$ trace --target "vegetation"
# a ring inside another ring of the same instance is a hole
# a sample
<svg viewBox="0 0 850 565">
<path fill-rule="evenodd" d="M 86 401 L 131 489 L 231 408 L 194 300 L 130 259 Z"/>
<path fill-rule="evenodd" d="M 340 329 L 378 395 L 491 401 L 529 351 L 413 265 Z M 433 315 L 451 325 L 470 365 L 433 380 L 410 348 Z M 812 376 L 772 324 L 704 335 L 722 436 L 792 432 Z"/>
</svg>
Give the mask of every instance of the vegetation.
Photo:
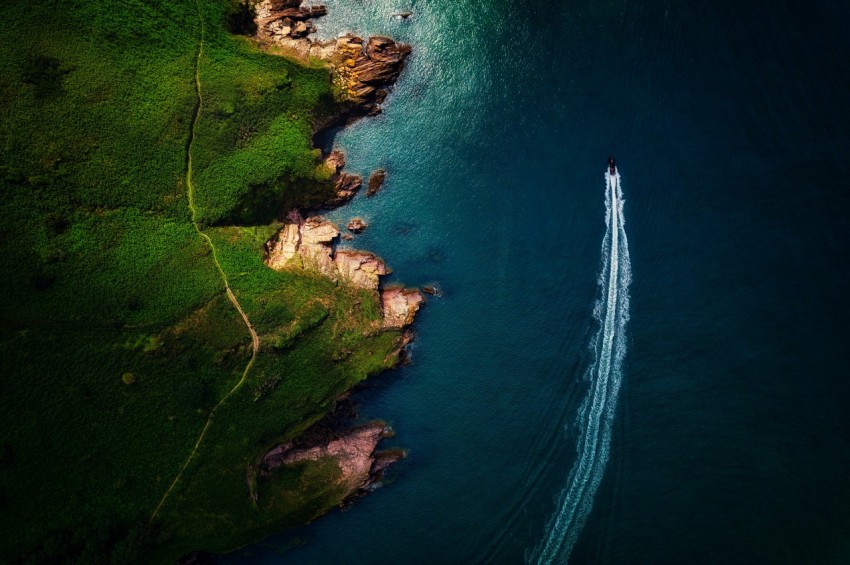
<svg viewBox="0 0 850 565">
<path fill-rule="evenodd" d="M 332 461 L 310 462 L 259 480 L 257 504 L 248 496 L 248 472 L 270 445 L 294 437 L 329 410 L 338 396 L 357 382 L 391 364 L 398 333 L 379 330 L 380 309 L 373 294 L 306 273 L 269 270 L 262 262 L 262 245 L 276 229 L 275 217 L 290 207 L 316 205 L 331 194 L 326 171 L 310 142 L 313 124 L 338 109 L 328 72 L 266 54 L 227 28 L 241 8 L 226 0 L 172 3 L 165 0 L 9 2 L 0 5 L 0 83 L 3 160 L 0 169 L 0 274 L 5 282 L 0 309 L 0 561 L 167 561 L 193 550 L 226 551 L 282 527 L 309 520 L 340 501 Z M 221 402 L 241 379 L 252 352 L 249 330 L 225 293 L 224 279 L 215 264 L 212 247 L 230 287 L 260 337 L 261 348 L 244 384 Z M 186 183 L 189 152 L 192 156 L 195 218 L 190 214 Z M 167 498 L 162 497 L 187 460 L 189 465 Z M 209 420 L 209 428 L 192 459 L 187 459 Z M 196 63 L 201 97 L 196 91 Z"/>
</svg>

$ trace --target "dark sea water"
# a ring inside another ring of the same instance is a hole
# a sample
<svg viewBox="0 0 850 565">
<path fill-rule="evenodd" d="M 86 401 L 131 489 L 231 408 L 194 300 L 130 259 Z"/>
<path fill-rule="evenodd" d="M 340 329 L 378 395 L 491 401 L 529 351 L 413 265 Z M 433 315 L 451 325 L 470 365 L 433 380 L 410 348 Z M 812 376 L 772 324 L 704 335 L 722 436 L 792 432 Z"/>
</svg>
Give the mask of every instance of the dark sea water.
<svg viewBox="0 0 850 565">
<path fill-rule="evenodd" d="M 534 561 L 545 539 L 572 539 L 555 552 L 555 561 L 618 563 L 850 563 L 850 377 L 848 354 L 850 203 L 850 4 L 843 2 L 601 2 L 430 0 L 327 0 L 330 15 L 318 24 L 324 36 L 347 30 L 388 34 L 412 43 L 415 54 L 380 117 L 351 126 L 336 138 L 356 173 L 386 166 L 390 175 L 381 194 L 330 214 L 338 222 L 362 214 L 372 226 L 352 243 L 380 253 L 395 270 L 393 280 L 413 285 L 438 282 L 446 296 L 430 300 L 418 320 L 412 366 L 383 375 L 359 397 L 361 416 L 388 419 L 398 434 L 388 445 L 409 448 L 409 458 L 391 470 L 385 488 L 304 528 L 280 534 L 225 559 L 235 563 L 445 563 Z M 628 244 L 617 249 L 630 255 L 631 286 L 618 289 L 628 300 L 628 323 L 615 327 L 614 349 L 626 357 L 603 376 L 596 368 L 608 289 L 605 162 L 611 152 L 618 157 Z M 566 506 L 570 485 L 581 480 L 586 501 L 563 534 L 552 535 L 554 517 Z M 609 396 L 595 420 L 587 405 L 599 381 Z M 391 17 L 406 8 L 415 13 L 407 23 Z"/>
</svg>

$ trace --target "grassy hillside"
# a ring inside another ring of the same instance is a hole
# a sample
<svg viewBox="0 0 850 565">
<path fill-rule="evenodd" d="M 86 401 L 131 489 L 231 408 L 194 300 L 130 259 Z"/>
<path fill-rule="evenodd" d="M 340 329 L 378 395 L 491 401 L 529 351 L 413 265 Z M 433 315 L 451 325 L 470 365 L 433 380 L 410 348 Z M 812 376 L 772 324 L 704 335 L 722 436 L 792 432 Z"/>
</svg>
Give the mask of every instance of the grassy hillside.
<svg viewBox="0 0 850 565">
<path fill-rule="evenodd" d="M 85 561 L 169 560 L 194 549 L 225 551 L 273 530 L 311 518 L 338 502 L 343 493 L 327 487 L 336 467 L 324 461 L 289 470 L 260 485 L 258 504 L 251 503 L 246 482 L 247 469 L 276 441 L 291 438 L 324 414 L 349 386 L 388 365 L 398 334 L 374 329 L 381 313 L 373 295 L 304 273 L 274 272 L 262 264 L 262 244 L 274 231 L 277 214 L 291 206 L 316 204 L 331 194 L 326 171 L 309 143 L 313 122 L 338 109 L 328 72 L 265 54 L 227 29 L 230 0 L 97 2 L 85 0 L 32 3 L 15 0 L 0 5 L 0 83 L 3 159 L 0 168 L 0 273 L 4 281 L 0 309 L 0 561 L 75 558 Z M 225 292 L 225 279 L 260 338 L 260 348 L 243 384 L 232 393 L 253 354 L 249 329 Z M 163 498 L 208 423 L 207 433 L 168 497 Z M 187 174 L 190 153 L 195 212 L 189 209 Z"/>
</svg>

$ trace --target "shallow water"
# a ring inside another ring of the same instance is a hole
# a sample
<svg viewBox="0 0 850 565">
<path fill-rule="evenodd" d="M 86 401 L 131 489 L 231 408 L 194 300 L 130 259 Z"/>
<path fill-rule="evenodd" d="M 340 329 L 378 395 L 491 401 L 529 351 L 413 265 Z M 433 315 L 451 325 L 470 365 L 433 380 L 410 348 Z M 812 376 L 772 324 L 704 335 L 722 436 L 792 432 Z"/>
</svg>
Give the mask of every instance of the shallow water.
<svg viewBox="0 0 850 565">
<path fill-rule="evenodd" d="M 606 216 L 604 168 L 608 154 L 616 153 L 622 178 L 632 277 L 621 384 L 613 412 L 610 454 L 583 528 L 573 527 L 576 545 L 557 557 L 575 562 L 847 562 L 850 558 L 850 383 L 846 367 L 849 187 L 841 158 L 850 154 L 850 44 L 843 27 L 850 14 L 846 3 L 810 2 L 803 8 L 782 8 L 768 2 L 725 3 L 529 2 L 326 0 L 331 15 L 318 22 L 321 35 L 354 29 L 366 34 L 387 34 L 413 44 L 414 53 L 382 116 L 357 123 L 336 137 L 355 173 L 385 166 L 389 176 L 380 194 L 329 214 L 340 223 L 362 214 L 371 227 L 352 244 L 379 253 L 395 271 L 392 280 L 412 285 L 438 282 L 446 296 L 430 300 L 418 319 L 412 366 L 376 378 L 378 386 L 359 395 L 362 416 L 388 419 L 398 434 L 389 444 L 409 448 L 410 457 L 390 472 L 389 484 L 350 508 L 227 557 L 225 561 L 320 563 L 524 561 L 546 537 L 579 458 L 587 421 L 580 410 L 592 388 L 598 318 Z M 407 22 L 391 16 L 409 8 L 415 15 Z"/>
</svg>

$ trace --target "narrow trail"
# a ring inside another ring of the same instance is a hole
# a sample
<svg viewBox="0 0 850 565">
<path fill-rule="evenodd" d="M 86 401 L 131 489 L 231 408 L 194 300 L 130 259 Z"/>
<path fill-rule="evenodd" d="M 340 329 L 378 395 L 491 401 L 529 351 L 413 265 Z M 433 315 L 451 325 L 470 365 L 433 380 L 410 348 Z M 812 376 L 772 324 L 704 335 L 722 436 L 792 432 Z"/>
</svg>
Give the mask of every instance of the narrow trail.
<svg viewBox="0 0 850 565">
<path fill-rule="evenodd" d="M 228 298 L 239 313 L 251 336 L 252 342 L 252 355 L 241 375 L 240 379 L 220 401 L 211 409 L 204 426 L 192 449 L 172 482 L 161 498 L 150 518 L 149 523 L 153 522 L 169 496 L 196 454 L 210 427 L 216 412 L 244 383 L 254 363 L 260 347 L 259 338 L 249 319 L 229 285 L 226 273 L 223 269 L 219 260 L 217 250 L 210 237 L 201 230 L 197 220 L 197 211 L 195 206 L 193 177 L 192 156 L 191 150 L 195 137 L 195 131 L 202 107 L 202 93 L 200 77 L 200 67 L 203 50 L 205 29 L 204 21 L 199 2 L 196 0 L 200 26 L 200 36 L 195 64 L 195 71 L 194 76 L 196 96 L 196 101 L 191 122 L 189 137 L 186 148 L 186 180 L 188 204 L 191 214 L 192 223 L 196 231 L 207 243 L 211 249 L 213 261 L 223 281 Z"/>
</svg>

